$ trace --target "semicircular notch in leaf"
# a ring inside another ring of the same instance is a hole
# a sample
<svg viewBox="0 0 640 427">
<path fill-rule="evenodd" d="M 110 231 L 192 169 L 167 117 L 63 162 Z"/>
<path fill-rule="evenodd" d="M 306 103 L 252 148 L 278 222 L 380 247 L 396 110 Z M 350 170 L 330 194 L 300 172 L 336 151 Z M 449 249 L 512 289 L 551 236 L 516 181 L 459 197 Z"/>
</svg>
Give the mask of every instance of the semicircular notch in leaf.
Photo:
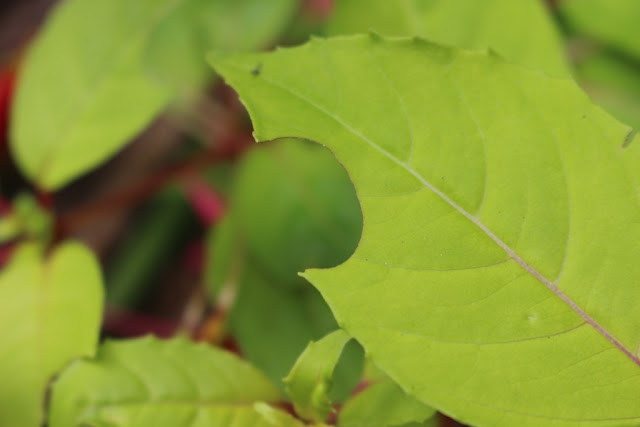
<svg viewBox="0 0 640 427">
<path fill-rule="evenodd" d="M 507 64 L 495 55 L 443 47 L 417 39 L 387 40 L 374 35 L 311 41 L 302 47 L 257 55 L 211 55 L 213 65 L 239 93 L 250 111 L 258 141 L 293 135 L 327 144 L 351 175 L 362 207 L 365 226 L 359 247 L 347 262 L 333 269 L 306 271 L 305 276 L 321 291 L 343 328 L 361 343 L 378 366 L 412 396 L 470 424 L 498 426 L 637 425 L 640 420 L 640 362 L 637 355 L 640 332 L 640 298 L 636 297 L 640 268 L 640 204 L 622 144 L 630 130 L 596 107 L 572 82 Z M 263 64 L 259 77 L 250 73 L 257 63 Z"/>
<path fill-rule="evenodd" d="M 182 338 L 163 341 L 150 337 L 126 341 L 108 341 L 101 346 L 95 359 L 77 361 L 62 373 L 53 386 L 49 415 L 49 427 L 62 427 L 86 425 L 132 426 L 192 426 L 222 426 L 226 425 L 260 427 L 287 425 L 277 423 L 287 419 L 291 426 L 299 425 L 285 413 L 274 413 L 255 403 L 263 402 L 276 402 L 280 400 L 279 392 L 260 371 L 228 352 L 203 344 L 196 344 Z"/>
<path fill-rule="evenodd" d="M 0 275 L 0 425 L 32 427 L 39 426 L 43 423 L 43 404 L 47 382 L 73 358 L 93 355 L 97 344 L 102 313 L 103 295 L 101 275 L 97 260 L 88 250 L 77 244 L 65 244 L 60 247 L 43 262 L 40 249 L 34 245 L 26 245 L 18 248 Z"/>
<path fill-rule="evenodd" d="M 282 140 L 257 147 L 242 158 L 234 175 L 233 194 L 228 215 L 210 234 L 208 282 L 211 296 L 215 299 L 223 286 L 236 291 L 228 321 L 229 331 L 238 343 L 244 356 L 279 385 L 309 341 L 318 339 L 337 328 L 334 318 L 318 291 L 297 274 L 306 268 L 325 268 L 344 262 L 355 249 L 361 233 L 362 217 L 355 192 L 346 172 L 327 149 L 306 141 Z M 331 397 L 340 401 L 350 394 L 360 377 L 361 351 L 355 342 L 347 347 L 338 372 Z"/>
<path fill-rule="evenodd" d="M 22 66 L 12 113 L 11 134 L 11 149 L 19 166 L 29 179 L 42 188 L 57 189 L 111 156 L 139 132 L 162 110 L 169 98 L 169 92 L 151 81 L 144 68 L 142 54 L 152 30 L 166 16 L 171 13 L 180 0 L 113 0 L 96 2 L 92 0 L 66 0 L 56 7 L 32 45 Z"/>
</svg>

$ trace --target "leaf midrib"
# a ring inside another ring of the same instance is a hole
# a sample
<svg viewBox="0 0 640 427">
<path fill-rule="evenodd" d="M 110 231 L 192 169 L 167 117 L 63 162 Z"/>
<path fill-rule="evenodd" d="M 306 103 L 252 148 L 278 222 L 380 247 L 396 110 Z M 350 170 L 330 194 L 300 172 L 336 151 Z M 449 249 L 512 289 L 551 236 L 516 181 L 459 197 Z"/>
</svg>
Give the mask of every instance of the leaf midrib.
<svg viewBox="0 0 640 427">
<path fill-rule="evenodd" d="M 553 283 L 529 264 L 476 217 L 468 212 L 439 189 L 432 184 L 416 171 L 407 163 L 402 161 L 351 126 L 341 118 L 306 96 L 277 82 L 267 79 L 262 74 L 257 77 L 268 84 L 297 98 L 333 120 L 374 149 L 410 174 L 425 187 L 434 193 L 487 235 L 495 243 L 506 252 L 509 257 L 540 282 L 564 302 L 586 322 L 590 325 L 640 368 L 640 359 L 620 341 L 579 306 Z M 247 70 L 233 63 L 227 63 L 231 67 L 246 73 Z M 305 138 L 302 136 L 289 135 L 292 137 Z"/>
</svg>

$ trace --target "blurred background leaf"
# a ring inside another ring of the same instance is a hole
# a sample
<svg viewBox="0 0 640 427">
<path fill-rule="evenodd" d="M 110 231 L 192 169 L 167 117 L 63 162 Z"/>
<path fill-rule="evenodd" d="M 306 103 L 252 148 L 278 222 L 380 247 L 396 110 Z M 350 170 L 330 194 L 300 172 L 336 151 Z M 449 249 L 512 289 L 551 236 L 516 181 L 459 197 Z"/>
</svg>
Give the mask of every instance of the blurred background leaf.
<svg viewBox="0 0 640 427">
<path fill-rule="evenodd" d="M 247 153 L 238 166 L 228 218 L 211 235 L 209 242 L 209 261 L 208 282 L 212 298 L 222 299 L 223 306 L 227 305 L 228 294 L 232 295 L 228 328 L 246 357 L 279 383 L 310 340 L 317 339 L 337 327 L 333 316 L 315 288 L 298 276 L 298 272 L 312 266 L 323 267 L 336 265 L 348 258 L 355 248 L 360 236 L 362 220 L 359 205 L 352 185 L 345 171 L 328 150 L 313 143 L 291 140 L 283 140 L 259 146 Z M 336 396 L 343 399 L 359 379 L 361 353 L 357 345 L 350 345 L 336 387 Z"/>
<path fill-rule="evenodd" d="M 58 248 L 45 259 L 42 254 L 42 248 L 35 244 L 24 244 L 15 251 L 9 263 L 0 274 L 0 389 L 0 424 L 5 425 L 32 427 L 40 426 L 44 420 L 43 404 L 46 385 L 53 376 L 75 357 L 92 356 L 97 345 L 102 311 L 102 283 L 100 269 L 93 255 L 84 247 L 75 243 L 67 243 Z"/>
<path fill-rule="evenodd" d="M 300 6 L 300 0 L 271 0 L 267 2 L 260 0 L 186 0 L 176 9 L 175 13 L 163 20 L 152 34 L 145 56 L 147 67 L 150 74 L 160 82 L 171 87 L 179 100 L 200 95 L 203 89 L 211 80 L 213 73 L 204 60 L 205 53 L 211 50 L 253 50 L 267 47 L 276 42 Z"/>
<path fill-rule="evenodd" d="M 50 406 L 49 425 L 53 427 L 65 427 L 82 425 L 137 426 L 199 426 L 228 425 L 253 427 L 275 425 L 263 416 L 264 410 L 254 410 L 254 404 L 261 401 L 275 402 L 280 398 L 277 389 L 254 367 L 227 352 L 181 338 L 164 341 L 149 337 L 124 341 L 107 341 L 101 346 L 95 359 L 75 361 L 54 382 Z M 287 420 L 286 413 L 278 418 Z M 296 425 L 294 420 L 289 419 L 291 425 Z"/>
</svg>

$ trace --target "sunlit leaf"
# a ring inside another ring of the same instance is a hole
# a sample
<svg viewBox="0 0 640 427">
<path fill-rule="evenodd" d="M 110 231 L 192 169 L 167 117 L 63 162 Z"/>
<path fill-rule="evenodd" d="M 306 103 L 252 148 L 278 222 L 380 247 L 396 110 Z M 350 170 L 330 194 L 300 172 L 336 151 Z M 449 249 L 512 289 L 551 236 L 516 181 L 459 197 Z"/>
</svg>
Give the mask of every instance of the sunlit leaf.
<svg viewBox="0 0 640 427">
<path fill-rule="evenodd" d="M 622 145 L 631 131 L 598 108 L 570 81 L 508 64 L 494 55 L 443 47 L 418 39 L 387 40 L 374 35 L 311 41 L 302 47 L 257 55 L 211 55 L 215 67 L 239 93 L 250 111 L 258 141 L 294 135 L 326 144 L 348 170 L 363 209 L 364 229 L 359 247 L 346 263 L 328 270 L 309 270 L 304 274 L 321 292 L 344 329 L 361 343 L 378 366 L 412 396 L 469 424 L 499 426 L 637 425 L 640 419 L 640 361 L 636 355 L 640 333 L 640 298 L 635 296 L 640 273 L 640 213 L 635 176 Z M 259 77 L 250 72 L 257 63 L 263 64 Z"/>
<path fill-rule="evenodd" d="M 26 245 L 19 248 L 0 275 L 0 424 L 8 426 L 33 427 L 40 426 L 43 420 L 45 392 L 48 381 L 74 357 L 93 355 L 97 344 L 102 310 L 102 282 L 97 261 L 88 250 L 77 244 L 65 244 L 43 260 L 39 248 L 34 245 Z"/>
<path fill-rule="evenodd" d="M 64 371 L 54 384 L 50 406 L 49 427 L 65 427 L 85 425 L 112 426 L 165 426 L 169 427 L 186 426 L 281 426 L 273 420 L 289 420 L 291 426 L 297 425 L 287 417 L 255 406 L 259 401 L 274 402 L 279 401 L 279 392 L 257 369 L 229 353 L 204 344 L 196 344 L 181 338 L 163 341 L 149 337 L 128 341 L 108 341 L 101 346 L 95 359 L 77 361 Z"/>
<path fill-rule="evenodd" d="M 576 79 L 592 98 L 598 103 L 606 108 L 620 120 L 640 130 L 640 70 L 635 63 L 623 60 L 620 56 L 604 51 L 597 51 L 584 58 L 580 59 L 576 65 L 575 75 Z"/>
</svg>

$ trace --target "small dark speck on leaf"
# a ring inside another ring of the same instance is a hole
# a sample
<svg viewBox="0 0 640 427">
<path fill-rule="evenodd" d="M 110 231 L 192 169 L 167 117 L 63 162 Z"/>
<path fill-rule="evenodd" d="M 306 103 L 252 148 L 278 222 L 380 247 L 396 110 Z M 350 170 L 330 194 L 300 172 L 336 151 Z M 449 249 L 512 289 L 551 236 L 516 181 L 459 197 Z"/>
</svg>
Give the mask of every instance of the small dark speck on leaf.
<svg viewBox="0 0 640 427">
<path fill-rule="evenodd" d="M 251 74 L 255 76 L 259 76 L 261 72 L 262 64 L 263 63 L 258 63 L 255 68 L 251 71 Z"/>
<path fill-rule="evenodd" d="M 638 132 L 638 129 L 632 129 L 626 136 L 623 142 L 622 147 L 623 148 L 627 148 Z"/>
</svg>

